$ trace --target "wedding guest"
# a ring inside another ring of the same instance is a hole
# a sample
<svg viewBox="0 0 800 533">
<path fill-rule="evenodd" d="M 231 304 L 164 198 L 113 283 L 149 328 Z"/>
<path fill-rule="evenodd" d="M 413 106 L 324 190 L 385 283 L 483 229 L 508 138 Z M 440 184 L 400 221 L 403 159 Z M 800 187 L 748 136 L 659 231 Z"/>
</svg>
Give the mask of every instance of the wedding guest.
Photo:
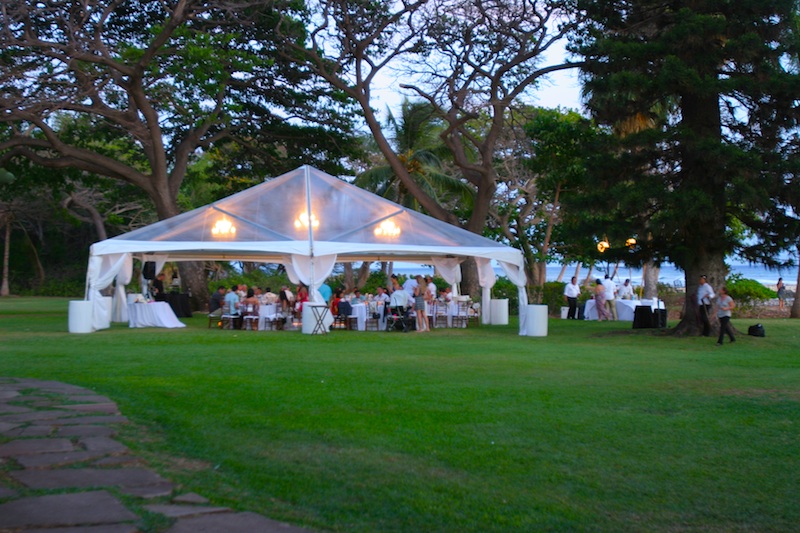
<svg viewBox="0 0 800 533">
<path fill-rule="evenodd" d="M 633 299 L 634 294 L 632 286 L 630 282 L 630 279 L 626 279 L 621 287 L 619 287 L 617 296 L 621 299 L 629 300 Z"/>
<path fill-rule="evenodd" d="M 710 336 L 710 323 L 709 316 L 712 306 L 712 300 L 715 296 L 714 292 L 710 285 L 707 282 L 707 278 L 705 275 L 701 275 L 699 279 L 699 284 L 696 295 L 699 312 L 703 327 L 702 335 L 706 337 Z"/>
<path fill-rule="evenodd" d="M 720 324 L 720 331 L 717 343 L 718 346 L 722 346 L 725 334 L 729 335 L 730 343 L 735 342 L 734 332 L 732 327 L 730 321 L 735 304 L 734 300 L 729 296 L 726 288 L 722 286 L 719 290 L 720 294 L 717 303 L 717 314 Z"/>
<path fill-rule="evenodd" d="M 577 301 L 580 294 L 580 287 L 577 283 L 577 278 L 573 276 L 568 284 L 566 284 L 564 292 L 564 297 L 567 301 L 568 305 L 568 310 L 567 319 L 577 319 Z"/>
</svg>

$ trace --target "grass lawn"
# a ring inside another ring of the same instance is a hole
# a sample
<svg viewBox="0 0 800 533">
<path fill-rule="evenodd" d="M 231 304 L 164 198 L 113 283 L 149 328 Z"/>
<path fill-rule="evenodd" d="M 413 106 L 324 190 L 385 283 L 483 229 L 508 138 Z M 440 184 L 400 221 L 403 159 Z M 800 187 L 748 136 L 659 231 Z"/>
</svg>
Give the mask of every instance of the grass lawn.
<svg viewBox="0 0 800 533">
<path fill-rule="evenodd" d="M 0 376 L 52 379 L 90 388 L 113 399 L 133 423 L 124 430 L 123 441 L 184 490 L 201 493 L 216 503 L 317 529 L 349 532 L 438 531 L 797 531 L 800 520 L 800 321 L 765 319 L 766 339 L 739 335 L 736 343 L 716 347 L 714 338 L 671 338 L 645 330 L 632 330 L 630 322 L 582 322 L 551 319 L 547 338 L 518 337 L 515 324 L 415 334 L 338 331 L 325 337 L 294 332 L 238 332 L 207 329 L 205 315 L 183 320 L 190 326 L 184 330 L 130 329 L 124 325 L 87 335 L 67 334 L 66 299 L 0 298 Z M 745 332 L 754 319 L 733 319 L 734 326 Z"/>
</svg>

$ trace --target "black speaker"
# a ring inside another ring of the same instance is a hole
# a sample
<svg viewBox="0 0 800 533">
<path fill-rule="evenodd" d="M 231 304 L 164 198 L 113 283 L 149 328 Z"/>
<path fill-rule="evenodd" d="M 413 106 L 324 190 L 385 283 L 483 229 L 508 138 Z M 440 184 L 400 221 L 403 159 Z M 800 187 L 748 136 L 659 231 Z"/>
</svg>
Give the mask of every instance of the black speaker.
<svg viewBox="0 0 800 533">
<path fill-rule="evenodd" d="M 148 261 L 144 263 L 142 270 L 142 274 L 145 279 L 150 280 L 155 279 L 155 268 L 156 264 L 152 261 Z"/>
<path fill-rule="evenodd" d="M 633 329 L 652 328 L 654 327 L 654 319 L 652 310 L 650 306 L 637 306 L 634 311 Z"/>
</svg>

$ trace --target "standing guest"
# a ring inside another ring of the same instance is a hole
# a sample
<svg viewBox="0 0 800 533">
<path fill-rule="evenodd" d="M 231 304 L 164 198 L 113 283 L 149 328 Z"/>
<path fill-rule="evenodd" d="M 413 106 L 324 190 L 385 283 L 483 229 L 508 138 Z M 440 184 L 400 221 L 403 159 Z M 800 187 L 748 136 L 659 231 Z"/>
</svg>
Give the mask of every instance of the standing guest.
<svg viewBox="0 0 800 533">
<path fill-rule="evenodd" d="M 634 291 L 633 293 L 633 288 L 630 282 L 630 279 L 626 279 L 623 284 L 619 289 L 617 295 L 620 299 L 629 300 L 633 299 Z"/>
<path fill-rule="evenodd" d="M 326 283 L 324 283 L 320 286 L 319 291 L 324 300 L 326 304 L 330 302 L 332 297 L 333 292 L 331 287 Z"/>
<path fill-rule="evenodd" d="M 699 279 L 699 284 L 696 297 L 701 320 L 703 325 L 703 330 L 702 335 L 706 337 L 710 336 L 710 323 L 709 316 L 712 306 L 711 302 L 715 295 L 713 290 L 707 282 L 707 278 L 705 275 L 701 275 Z"/>
<path fill-rule="evenodd" d="M 308 289 L 304 284 L 297 285 L 297 293 L 295 302 L 295 306 L 297 311 L 300 315 L 302 317 L 303 304 L 309 300 L 309 296 Z"/>
<path fill-rule="evenodd" d="M 577 283 L 577 278 L 573 276 L 568 284 L 565 285 L 564 296 L 568 304 L 569 309 L 568 310 L 567 319 L 577 319 L 577 301 L 580 294 L 580 287 Z"/>
<path fill-rule="evenodd" d="M 616 285 L 607 273 L 603 282 L 602 281 L 605 291 L 605 304 L 607 313 L 615 322 L 617 319 L 616 301 L 615 301 L 617 290 Z"/>
<path fill-rule="evenodd" d="M 409 302 L 408 298 L 408 294 L 405 290 L 404 291 L 395 277 L 393 280 L 393 291 L 390 298 L 390 306 L 402 316 L 404 314 Z"/>
<path fill-rule="evenodd" d="M 437 297 L 438 291 L 437 287 L 433 281 L 432 277 L 429 275 L 424 278 L 427 283 L 427 289 L 429 294 L 427 296 L 427 301 L 431 301 Z"/>
<path fill-rule="evenodd" d="M 785 304 L 785 300 L 786 296 L 785 294 L 786 290 L 782 277 L 779 277 L 776 288 L 777 288 L 777 294 L 779 305 L 779 309 L 783 311 Z"/>
<path fill-rule="evenodd" d="M 735 304 L 734 300 L 729 296 L 725 287 L 719 289 L 720 295 L 717 301 L 717 314 L 720 324 L 720 331 L 717 343 L 718 346 L 722 346 L 724 337 L 727 332 L 731 342 L 735 342 L 734 333 L 730 321 Z"/>
<path fill-rule="evenodd" d="M 416 317 L 417 332 L 424 332 L 429 331 L 426 309 L 426 296 L 428 292 L 427 286 L 424 282 L 423 276 L 417 276 L 417 286 L 415 290 L 415 301 L 414 305 Z"/>
<path fill-rule="evenodd" d="M 164 285 L 165 273 L 159 273 L 156 278 L 156 279 L 152 281 L 151 291 L 154 299 L 157 301 L 166 301 L 166 295 Z"/>
<path fill-rule="evenodd" d="M 598 316 L 598 321 L 607 320 L 611 320 L 607 314 L 605 306 L 606 291 L 602 280 L 598 278 L 594 289 L 595 308 Z"/>
<path fill-rule="evenodd" d="M 216 292 L 211 295 L 209 303 L 209 316 L 217 316 L 221 315 L 223 305 L 225 300 L 226 288 L 221 285 Z"/>
<path fill-rule="evenodd" d="M 415 294 L 415 290 L 418 284 L 414 276 L 410 276 L 403 284 L 403 289 L 407 294 L 410 301 L 413 301 Z"/>
<path fill-rule="evenodd" d="M 279 296 L 283 312 L 286 313 L 290 312 L 292 308 L 292 303 L 294 299 L 293 295 L 287 286 L 283 286 L 280 291 Z"/>
</svg>

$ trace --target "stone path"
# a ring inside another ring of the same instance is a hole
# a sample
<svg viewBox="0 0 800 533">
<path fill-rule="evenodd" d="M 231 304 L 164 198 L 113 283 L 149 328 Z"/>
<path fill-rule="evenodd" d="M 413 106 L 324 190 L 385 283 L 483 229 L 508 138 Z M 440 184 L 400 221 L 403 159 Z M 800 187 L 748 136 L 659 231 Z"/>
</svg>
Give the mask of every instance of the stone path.
<svg viewBox="0 0 800 533">
<path fill-rule="evenodd" d="M 0 378 L 0 533 L 132 533 L 154 531 L 169 533 L 309 533 L 307 530 L 270 520 L 260 515 L 211 505 L 202 495 L 178 493 L 170 482 L 148 468 L 143 460 L 132 455 L 126 447 L 114 439 L 116 426 L 127 421 L 114 402 L 87 389 L 56 382 L 28 379 Z M 169 524 L 162 526 L 146 526 L 147 523 Z M 152 520 L 153 515 L 164 515 L 158 520 Z"/>
</svg>

